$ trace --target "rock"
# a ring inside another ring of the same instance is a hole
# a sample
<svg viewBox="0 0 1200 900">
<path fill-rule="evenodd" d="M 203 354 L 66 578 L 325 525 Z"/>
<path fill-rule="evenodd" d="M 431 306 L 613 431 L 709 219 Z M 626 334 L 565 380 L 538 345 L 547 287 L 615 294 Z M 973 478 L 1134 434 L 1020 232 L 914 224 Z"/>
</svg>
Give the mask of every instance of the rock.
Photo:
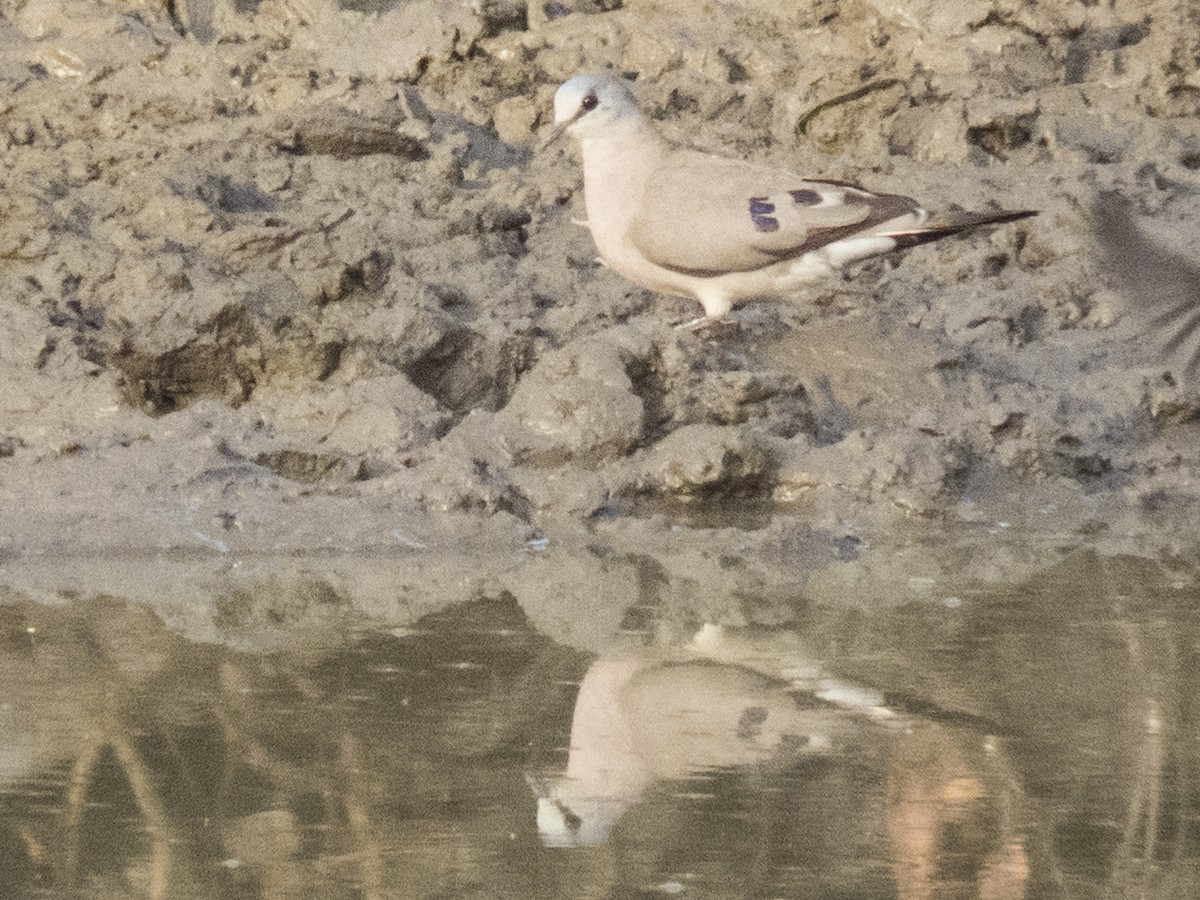
<svg viewBox="0 0 1200 900">
<path fill-rule="evenodd" d="M 678 429 L 630 462 L 631 471 L 637 473 L 627 489 L 637 493 L 662 494 L 685 500 L 715 497 L 769 497 L 777 464 L 766 443 L 751 429 L 730 429 L 707 425 L 692 425 Z"/>
<path fill-rule="evenodd" d="M 496 426 L 516 463 L 542 467 L 559 466 L 569 461 L 588 469 L 627 453 L 639 443 L 643 432 L 644 407 L 627 372 L 631 358 L 608 338 L 600 338 L 547 355 L 521 380 L 507 406 L 497 415 Z"/>
</svg>

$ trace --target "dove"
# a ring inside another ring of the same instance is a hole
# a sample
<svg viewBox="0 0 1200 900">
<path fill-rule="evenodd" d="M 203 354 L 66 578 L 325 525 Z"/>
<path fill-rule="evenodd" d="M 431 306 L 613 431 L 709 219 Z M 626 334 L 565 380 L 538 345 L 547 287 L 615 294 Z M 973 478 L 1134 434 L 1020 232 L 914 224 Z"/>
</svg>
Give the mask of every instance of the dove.
<svg viewBox="0 0 1200 900">
<path fill-rule="evenodd" d="M 982 226 L 1014 221 L 1037 215 L 1036 210 L 952 211 L 933 215 L 911 197 L 873 192 L 850 182 L 797 175 L 789 171 L 743 160 L 712 155 L 667 141 L 640 111 L 628 81 L 607 73 L 577 75 L 560 86 L 554 97 L 554 128 L 540 146 L 544 149 L 565 133 L 577 138 L 581 147 L 587 223 L 601 261 L 625 278 L 651 291 L 695 299 L 705 312 L 690 327 L 725 318 L 736 304 L 749 299 L 786 297 L 802 285 L 829 277 L 848 264 Z"/>
</svg>

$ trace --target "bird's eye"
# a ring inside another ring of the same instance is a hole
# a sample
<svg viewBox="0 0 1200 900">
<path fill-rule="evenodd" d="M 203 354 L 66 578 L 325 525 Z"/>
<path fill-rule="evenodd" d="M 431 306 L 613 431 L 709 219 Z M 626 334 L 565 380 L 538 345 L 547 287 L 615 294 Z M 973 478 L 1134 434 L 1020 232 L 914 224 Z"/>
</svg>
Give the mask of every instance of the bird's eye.
<svg viewBox="0 0 1200 900">
<path fill-rule="evenodd" d="M 582 101 L 581 106 L 584 111 L 591 111 L 597 107 L 599 102 L 597 96 L 594 94 L 587 94 Z"/>
</svg>

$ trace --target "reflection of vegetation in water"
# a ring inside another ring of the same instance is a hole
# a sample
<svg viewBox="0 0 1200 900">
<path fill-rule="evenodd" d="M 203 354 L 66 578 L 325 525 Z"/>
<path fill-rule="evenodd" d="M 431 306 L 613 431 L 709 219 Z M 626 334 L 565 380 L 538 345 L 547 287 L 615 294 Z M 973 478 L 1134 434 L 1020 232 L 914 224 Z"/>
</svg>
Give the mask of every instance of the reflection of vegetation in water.
<svg viewBox="0 0 1200 900">
<path fill-rule="evenodd" d="M 453 821 L 477 821 L 481 801 L 495 810 L 516 807 L 511 796 L 526 797 L 520 766 L 529 759 L 529 728 L 550 727 L 569 710 L 569 681 L 578 677 L 579 660 L 531 632 L 512 600 L 477 603 L 426 619 L 405 638 L 367 636 L 352 650 L 322 659 L 255 658 L 177 641 L 151 615 L 113 603 L 90 611 L 106 617 L 105 631 L 120 631 L 116 619 L 136 620 L 149 665 L 126 667 L 84 607 L 66 612 L 34 608 L 27 612 L 38 621 L 35 659 L 52 661 L 53 678 L 73 699 L 55 713 L 56 728 L 70 736 L 54 743 L 52 758 L 69 758 L 69 771 L 52 783 L 27 777 L 0 800 L 17 832 L 13 854 L 0 857 L 0 881 L 34 890 L 40 885 L 96 896 L 247 896 L 420 896 L 423 881 L 453 881 L 440 852 L 455 856 Z M 34 657 L 25 657 L 24 679 L 35 696 L 40 686 Z M 502 830 L 505 843 L 521 823 L 514 818 Z M 410 878 L 414 893 L 400 890 Z M 532 821 L 523 829 L 532 841 Z"/>
<path fill-rule="evenodd" d="M 865 619 L 852 615 L 819 626 L 832 629 L 855 674 L 903 696 L 925 698 L 950 722 L 991 722 L 1000 725 L 998 744 L 1010 761 L 1011 774 L 1001 778 L 1022 792 L 1021 830 L 1028 835 L 1028 861 L 1013 857 L 996 860 L 1010 866 L 1029 864 L 1030 896 L 1178 897 L 1196 895 L 1200 799 L 1195 778 L 1200 766 L 1194 735 L 1199 725 L 1195 698 L 1200 695 L 1200 609 L 1194 582 L 1182 587 L 1166 582 L 1157 566 L 1132 558 L 1075 554 L 1033 583 L 1004 590 L 963 591 L 961 615 L 926 606 L 885 611 Z M 916 767 L 935 780 L 920 790 L 931 804 L 943 787 L 931 773 L 946 775 L 960 764 L 942 750 L 941 760 Z M 927 885 L 935 882 L 937 845 L 927 847 Z M 981 757 L 974 771 L 986 771 L 990 763 Z M 942 803 L 940 816 L 953 804 Z"/>
<path fill-rule="evenodd" d="M 366 631 L 346 650 L 342 622 L 331 616 L 329 651 L 311 638 L 293 650 L 258 657 L 176 639 L 152 614 L 116 601 L 79 601 L 62 607 L 0 605 L 0 883 L 17 896 L 147 897 L 503 897 L 624 896 L 675 884 L 701 896 L 770 896 L 811 890 L 846 897 L 1184 897 L 1200 892 L 1196 729 L 1200 644 L 1196 590 L 1165 583 L 1157 570 L 1132 560 L 1076 556 L 1036 583 L 1002 591 L 961 590 L 956 608 L 916 605 L 870 612 L 806 608 L 802 614 L 807 644 L 825 649 L 837 673 L 910 700 L 911 733 L 872 732 L 844 755 L 750 771 L 720 770 L 657 783 L 627 809 L 603 846 L 562 851 L 540 844 L 526 772 L 563 769 L 575 686 L 590 662 L 533 632 L 514 597 L 464 604 L 393 633 Z"/>
<path fill-rule="evenodd" d="M 1053 798 L 1037 812 L 1046 825 L 1035 830 L 1052 865 L 1044 876 L 1076 891 L 1090 882 L 1119 897 L 1175 897 L 1196 895 L 1197 882 L 1197 833 L 1194 826 L 1200 803 L 1195 776 L 1198 771 L 1195 739 L 1200 724 L 1194 699 L 1200 690 L 1199 641 L 1195 585 L 1183 589 L 1165 582 L 1157 568 L 1137 559 L 1075 556 L 1030 589 L 1028 596 L 1011 604 L 1025 625 L 1023 647 L 1011 638 L 998 636 L 999 654 L 1009 671 L 1027 673 L 1022 693 L 1014 676 L 1004 682 L 1013 699 L 1008 720 L 1023 732 L 1013 749 L 1030 792 Z"/>
</svg>

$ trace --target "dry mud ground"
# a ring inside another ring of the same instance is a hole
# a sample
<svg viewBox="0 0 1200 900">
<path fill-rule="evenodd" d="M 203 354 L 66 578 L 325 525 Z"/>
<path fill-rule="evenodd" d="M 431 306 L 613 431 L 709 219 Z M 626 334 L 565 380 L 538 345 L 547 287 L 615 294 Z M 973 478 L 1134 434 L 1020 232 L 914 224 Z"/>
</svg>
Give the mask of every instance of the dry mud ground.
<svg viewBox="0 0 1200 900">
<path fill-rule="evenodd" d="M 635 593 L 657 578 L 695 607 L 701 586 L 769 608 L 773 590 L 821 598 L 904 599 L 945 573 L 1014 580 L 1075 551 L 1144 557 L 1170 574 L 1193 571 L 1200 529 L 1200 407 L 1189 345 L 1154 320 L 1195 298 L 1200 190 L 1200 14 L 1192 3 L 1158 0 L 756 2 L 411 0 L 368 11 L 314 0 L 115 1 L 3 0 L 0 32 L 0 563 L 32 584 L 132 591 L 115 560 L 175 554 L 205 573 L 254 570 L 269 555 L 354 556 L 339 572 L 367 608 L 395 596 L 397 559 L 414 594 L 512 588 L 529 607 Z M 558 84 L 577 71 L 606 67 L 636 76 L 639 99 L 667 134 L 703 147 L 922 198 L 931 206 L 1039 208 L 1041 217 L 861 265 L 787 303 L 750 304 L 739 328 L 690 333 L 671 327 L 697 309 L 639 289 L 594 263 L 573 147 L 534 152 Z M 1093 209 L 1107 195 L 1109 230 L 1098 233 Z"/>
</svg>

